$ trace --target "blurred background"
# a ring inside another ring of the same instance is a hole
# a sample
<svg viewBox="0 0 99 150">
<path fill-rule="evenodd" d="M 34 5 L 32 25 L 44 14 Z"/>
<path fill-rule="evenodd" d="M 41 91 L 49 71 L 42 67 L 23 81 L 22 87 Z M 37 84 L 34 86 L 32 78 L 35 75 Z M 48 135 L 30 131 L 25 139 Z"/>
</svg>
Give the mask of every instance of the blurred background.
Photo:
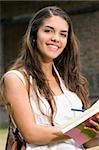
<svg viewBox="0 0 99 150">
<path fill-rule="evenodd" d="M 22 38 L 25 33 L 29 21 L 33 13 L 34 13 L 41 8 L 47 6 L 55 5 L 60 7 L 62 8 L 68 13 L 72 20 L 74 28 L 74 30 L 80 42 L 80 46 L 81 52 L 80 51 L 81 59 L 81 70 L 88 80 L 89 83 L 90 99 L 92 103 L 99 98 L 99 1 L 72 1 L 74 0 L 66 1 L 53 0 L 45 1 L 16 1 L 12 0 L 14 1 L 0 1 L 0 78 L 17 56 L 20 50 L 21 46 Z M 5 126 L 8 122 L 8 115 L 4 106 L 0 100 L 0 126 Z"/>
</svg>

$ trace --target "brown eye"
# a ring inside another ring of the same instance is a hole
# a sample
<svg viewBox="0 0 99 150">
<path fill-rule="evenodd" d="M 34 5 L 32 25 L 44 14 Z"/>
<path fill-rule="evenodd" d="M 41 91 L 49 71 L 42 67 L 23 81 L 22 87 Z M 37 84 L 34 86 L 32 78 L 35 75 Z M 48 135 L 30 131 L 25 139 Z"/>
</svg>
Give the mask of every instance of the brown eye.
<svg viewBox="0 0 99 150">
<path fill-rule="evenodd" d="M 47 33 L 49 33 L 53 31 L 50 29 L 47 29 L 43 30 Z"/>
<path fill-rule="evenodd" d="M 61 36 L 66 38 L 68 36 L 66 34 L 62 33 L 61 32 Z"/>
</svg>

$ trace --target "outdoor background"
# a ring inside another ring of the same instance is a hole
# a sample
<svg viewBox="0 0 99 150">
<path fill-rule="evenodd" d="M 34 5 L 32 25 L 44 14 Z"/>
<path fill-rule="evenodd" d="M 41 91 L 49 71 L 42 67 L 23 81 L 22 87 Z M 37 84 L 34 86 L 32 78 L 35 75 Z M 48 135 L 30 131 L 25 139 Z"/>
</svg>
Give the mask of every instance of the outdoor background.
<svg viewBox="0 0 99 150">
<path fill-rule="evenodd" d="M 74 28 L 74 30 L 80 42 L 81 54 L 80 53 L 81 59 L 81 70 L 88 80 L 89 84 L 90 99 L 92 103 L 99 98 L 99 1 L 78 1 L 72 1 L 74 0 L 66 1 L 57 0 L 53 1 L 52 0 L 48 1 L 40 1 L 36 0 L 38 1 L 0 1 L 0 78 L 7 69 L 9 66 L 17 56 L 20 50 L 21 46 L 22 38 L 26 30 L 27 26 L 32 14 L 40 8 L 45 7 L 43 6 L 55 5 L 60 7 L 64 9 L 70 16 L 72 20 Z M 8 127 L 8 114 L 0 98 L 0 126 L 2 130 L 0 130 L 0 147 L 1 145 L 0 150 L 4 150 L 4 145 L 3 147 L 5 141 L 7 132 L 6 127 Z"/>
</svg>

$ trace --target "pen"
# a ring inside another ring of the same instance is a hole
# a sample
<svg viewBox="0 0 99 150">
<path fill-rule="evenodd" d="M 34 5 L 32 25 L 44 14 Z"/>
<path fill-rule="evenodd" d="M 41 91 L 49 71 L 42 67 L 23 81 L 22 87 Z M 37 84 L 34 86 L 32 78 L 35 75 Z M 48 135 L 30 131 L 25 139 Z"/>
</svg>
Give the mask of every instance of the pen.
<svg viewBox="0 0 99 150">
<path fill-rule="evenodd" d="M 71 110 L 73 111 L 84 112 L 86 110 L 82 109 L 76 109 L 72 108 Z"/>
</svg>

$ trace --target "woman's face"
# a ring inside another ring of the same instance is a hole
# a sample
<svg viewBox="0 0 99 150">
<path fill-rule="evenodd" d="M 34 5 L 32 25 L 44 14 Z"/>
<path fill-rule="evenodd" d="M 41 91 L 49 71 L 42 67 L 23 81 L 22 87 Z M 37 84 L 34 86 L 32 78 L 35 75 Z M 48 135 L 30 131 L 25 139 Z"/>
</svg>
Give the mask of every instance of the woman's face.
<svg viewBox="0 0 99 150">
<path fill-rule="evenodd" d="M 42 61 L 48 62 L 51 61 L 60 55 L 63 51 L 66 46 L 67 42 L 68 32 L 68 23 L 62 18 L 58 16 L 53 16 L 49 18 L 44 20 L 43 23 L 38 30 L 37 35 L 37 47 L 40 53 Z"/>
</svg>

